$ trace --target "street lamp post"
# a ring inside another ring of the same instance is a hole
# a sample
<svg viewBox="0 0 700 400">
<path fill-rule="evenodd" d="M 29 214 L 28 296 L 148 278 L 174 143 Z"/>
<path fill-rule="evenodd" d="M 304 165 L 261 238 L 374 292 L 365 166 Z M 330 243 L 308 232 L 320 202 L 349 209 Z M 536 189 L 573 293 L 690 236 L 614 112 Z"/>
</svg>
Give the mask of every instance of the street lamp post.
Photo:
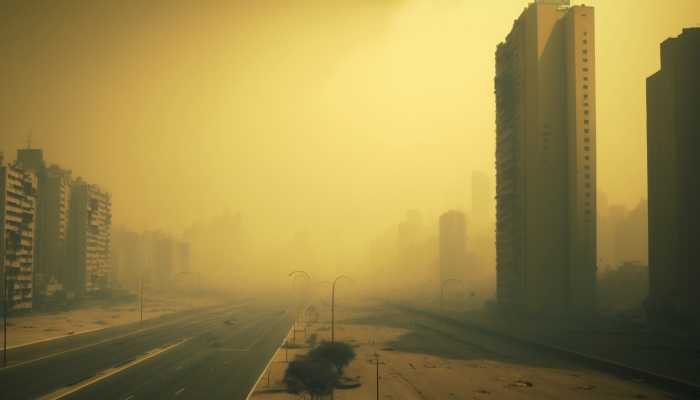
<svg viewBox="0 0 700 400">
<path fill-rule="evenodd" d="M 464 289 L 464 285 L 462 281 L 457 279 L 448 279 L 443 281 L 441 285 L 440 302 L 440 310 L 441 314 L 443 312 L 444 292 L 445 286 L 449 283 L 453 283 L 451 282 L 459 283 Z"/>
<path fill-rule="evenodd" d="M 140 305 L 139 303 L 140 315 L 140 329 L 142 328 L 143 320 L 143 284 L 144 286 L 143 277 L 143 272 L 142 272 L 140 277 L 139 290 L 139 297 Z"/>
<path fill-rule="evenodd" d="M 342 278 L 344 278 L 353 282 L 355 281 L 351 278 L 345 275 L 341 275 L 337 277 L 336 277 L 332 284 L 331 303 L 331 343 L 334 343 L 334 317 L 335 291 L 335 287 L 338 281 Z"/>
<path fill-rule="evenodd" d="M 293 342 L 295 345 L 296 341 L 296 330 L 297 321 L 299 318 L 300 311 L 301 307 L 298 303 L 297 307 L 295 319 L 293 323 Z M 306 279 L 311 280 L 311 276 L 306 271 L 300 270 L 292 270 L 288 275 L 288 277 L 292 277 L 295 275 L 299 274 L 303 275 Z M 302 300 L 299 300 L 299 304 L 300 302 Z"/>
</svg>

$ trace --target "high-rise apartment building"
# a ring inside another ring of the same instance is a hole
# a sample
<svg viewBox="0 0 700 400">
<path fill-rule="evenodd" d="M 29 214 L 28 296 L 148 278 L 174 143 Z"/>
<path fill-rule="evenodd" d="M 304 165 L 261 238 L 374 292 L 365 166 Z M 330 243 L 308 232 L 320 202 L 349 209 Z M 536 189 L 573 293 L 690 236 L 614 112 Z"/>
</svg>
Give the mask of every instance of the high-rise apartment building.
<svg viewBox="0 0 700 400">
<path fill-rule="evenodd" d="M 0 156 L 0 267 L 2 267 L 2 282 L 0 282 L 0 294 L 8 300 L 8 309 L 27 309 L 32 308 L 33 300 L 33 279 L 36 214 L 37 180 L 36 175 L 15 165 L 6 165 Z"/>
<path fill-rule="evenodd" d="M 73 183 L 70 204 L 69 245 L 69 269 L 65 280 L 67 289 L 77 295 L 88 294 L 104 290 L 110 288 L 110 281 L 111 215 L 111 196 L 94 184 L 89 184 L 79 178 Z"/>
<path fill-rule="evenodd" d="M 36 174 L 38 179 L 37 217 L 36 230 L 36 254 L 34 280 L 35 299 L 49 297 L 63 287 L 64 275 L 68 268 L 67 245 L 71 187 L 71 171 L 63 169 L 55 165 L 47 167 L 41 149 L 26 148 L 17 150 L 17 164 L 22 168 Z"/>
<path fill-rule="evenodd" d="M 439 253 L 440 281 L 443 282 L 450 279 L 455 279 L 463 282 L 467 271 L 466 230 L 466 219 L 463 213 L 455 210 L 451 210 L 441 215 L 439 219 Z"/>
<path fill-rule="evenodd" d="M 595 304 L 596 257 L 596 157 L 595 54 L 594 8 L 585 6 L 569 6 L 569 1 L 539 0 L 527 7 L 515 22 L 505 41 L 497 46 L 495 83 L 497 133 L 496 137 L 497 219 L 497 291 L 499 304 L 506 308 L 553 314 L 591 311 Z"/>
<path fill-rule="evenodd" d="M 697 222 L 700 218 L 700 191 L 697 174 L 700 169 L 700 113 L 698 109 L 698 95 L 700 91 L 700 28 L 684 29 L 680 36 L 666 40 L 661 45 L 661 69 L 647 79 L 647 113 L 649 249 L 650 285 L 649 307 L 654 317 L 662 315 L 700 320 L 700 297 L 697 292 L 700 285 L 700 251 L 696 243 L 700 230 Z"/>
</svg>

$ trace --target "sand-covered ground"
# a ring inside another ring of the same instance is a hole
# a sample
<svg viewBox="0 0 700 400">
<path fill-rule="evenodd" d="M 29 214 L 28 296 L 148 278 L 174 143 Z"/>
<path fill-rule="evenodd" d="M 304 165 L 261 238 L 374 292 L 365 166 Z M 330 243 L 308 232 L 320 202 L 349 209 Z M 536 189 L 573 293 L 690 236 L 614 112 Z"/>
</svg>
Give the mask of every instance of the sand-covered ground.
<svg viewBox="0 0 700 400">
<path fill-rule="evenodd" d="M 345 371 L 347 377 L 358 379 L 363 385 L 357 389 L 336 390 L 334 399 L 376 399 L 376 358 L 380 359 L 380 398 L 395 400 L 510 399 L 669 399 L 667 395 L 638 382 L 623 380 L 609 375 L 552 362 L 545 358 L 512 356 L 489 348 L 450 339 L 428 326 L 424 326 L 393 310 L 355 310 L 341 311 L 337 318 L 342 322 L 336 325 L 336 339 L 354 344 L 357 357 Z M 305 353 L 309 348 L 290 350 L 279 349 L 255 390 L 253 398 L 257 400 L 299 399 L 299 396 L 283 392 L 282 380 L 286 366 L 285 358 L 293 359 L 295 355 Z M 308 334 L 316 334 L 321 341 L 330 337 L 328 322 L 323 320 L 309 327 Z M 297 332 L 297 342 L 303 342 L 304 332 Z M 454 338 L 460 337 L 457 331 Z"/>
<path fill-rule="evenodd" d="M 84 302 L 70 310 L 54 312 L 36 312 L 9 318 L 8 323 L 8 338 L 7 343 L 9 348 L 62 336 L 71 335 L 139 321 L 139 304 L 138 299 L 127 301 L 119 301 L 103 299 Z M 161 317 L 161 316 L 194 308 L 210 306 L 218 303 L 222 300 L 214 297 L 195 296 L 178 293 L 157 292 L 144 295 L 143 320 Z M 0 342 L 4 334 L 0 328 Z"/>
</svg>

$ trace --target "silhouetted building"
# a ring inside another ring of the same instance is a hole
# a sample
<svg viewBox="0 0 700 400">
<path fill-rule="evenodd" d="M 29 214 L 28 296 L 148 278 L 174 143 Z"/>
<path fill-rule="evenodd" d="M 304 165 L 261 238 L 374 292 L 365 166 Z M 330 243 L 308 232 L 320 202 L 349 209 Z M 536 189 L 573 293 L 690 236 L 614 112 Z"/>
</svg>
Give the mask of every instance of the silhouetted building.
<svg viewBox="0 0 700 400">
<path fill-rule="evenodd" d="M 0 263 L 3 280 L 0 284 L 0 294 L 7 297 L 9 309 L 28 309 L 32 307 L 33 299 L 33 274 L 35 255 L 35 240 L 37 181 L 36 175 L 15 165 L 5 165 L 3 160 L 0 156 Z"/>
<path fill-rule="evenodd" d="M 453 210 L 441 215 L 439 221 L 439 253 L 440 281 L 443 282 L 449 279 L 456 279 L 463 282 L 465 276 L 467 264 L 466 241 L 466 228 L 465 215 L 461 212 Z"/>
<path fill-rule="evenodd" d="M 42 150 L 27 148 L 17 150 L 17 162 L 19 166 L 36 174 L 38 179 L 37 219 L 36 236 L 36 258 L 34 278 L 34 284 L 35 300 L 52 295 L 63 286 L 64 274 L 67 269 L 67 240 L 70 204 L 71 184 L 71 171 L 63 169 L 55 165 L 46 167 Z"/>
<path fill-rule="evenodd" d="M 128 288 L 137 292 L 143 274 L 148 262 L 147 259 L 147 241 L 143 234 L 126 230 L 122 228 L 115 228 L 112 233 L 111 244 L 111 257 L 113 284 Z"/>
<path fill-rule="evenodd" d="M 700 91 L 700 28 L 684 29 L 680 36 L 666 40 L 661 45 L 661 69 L 647 79 L 647 123 L 649 219 L 650 311 L 656 315 L 672 315 L 700 320 L 700 249 L 696 242 L 700 234 L 700 190 L 697 173 L 700 169 L 700 113 L 698 107 L 698 98 Z"/>
<path fill-rule="evenodd" d="M 155 233 L 153 240 L 153 252 L 152 265 L 154 277 L 158 286 L 164 287 L 169 286 L 174 275 L 174 246 L 172 238 L 162 233 Z"/>
<path fill-rule="evenodd" d="M 110 281 L 111 211 L 111 199 L 109 194 L 93 184 L 89 184 L 79 178 L 73 184 L 71 197 L 69 237 L 69 257 L 70 261 L 65 282 L 67 289 L 77 295 L 92 293 L 105 290 L 110 287 Z"/>
<path fill-rule="evenodd" d="M 514 24 L 505 41 L 497 46 L 495 87 L 497 116 L 496 164 L 497 180 L 496 196 L 497 200 L 497 294 L 499 304 L 506 308 L 553 314 L 591 311 L 595 305 L 596 254 L 596 152 L 594 8 L 582 6 L 568 7 L 569 2 L 539 0 L 527 7 Z"/>
<path fill-rule="evenodd" d="M 648 294 L 648 266 L 637 262 L 626 262 L 616 268 L 607 270 L 601 273 L 600 280 L 598 287 L 599 306 L 601 310 L 605 310 L 617 312 L 630 310 L 641 311 L 643 302 Z"/>
<path fill-rule="evenodd" d="M 399 270 L 404 271 L 408 279 L 415 279 L 416 274 L 420 273 L 420 270 L 425 267 L 422 263 L 422 256 L 421 256 L 423 237 L 423 231 L 422 218 L 420 212 L 416 210 L 412 210 L 407 212 L 405 219 L 398 225 L 397 245 Z"/>
<path fill-rule="evenodd" d="M 175 244 L 175 258 L 178 272 L 188 274 L 191 272 L 190 246 L 189 242 L 177 241 Z"/>
</svg>

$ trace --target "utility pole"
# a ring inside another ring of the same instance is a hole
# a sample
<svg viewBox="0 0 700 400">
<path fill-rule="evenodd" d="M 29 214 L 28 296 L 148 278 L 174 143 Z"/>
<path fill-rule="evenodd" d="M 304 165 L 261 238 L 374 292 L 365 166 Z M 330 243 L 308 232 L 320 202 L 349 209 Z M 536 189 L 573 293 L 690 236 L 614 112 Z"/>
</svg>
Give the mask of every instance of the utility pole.
<svg viewBox="0 0 700 400">
<path fill-rule="evenodd" d="M 379 364 L 379 358 L 377 354 L 376 363 L 376 400 L 379 400 L 380 395 L 380 391 L 379 387 L 380 383 Z"/>
<path fill-rule="evenodd" d="M 382 362 L 380 362 L 380 356 L 376 351 L 374 355 L 375 356 L 376 374 L 376 399 L 379 400 L 380 396 L 380 364 L 386 364 Z"/>
<path fill-rule="evenodd" d="M 139 296 L 140 298 L 140 328 L 142 328 L 143 320 L 143 272 L 141 273 L 140 286 L 139 290 L 140 292 Z"/>
</svg>

